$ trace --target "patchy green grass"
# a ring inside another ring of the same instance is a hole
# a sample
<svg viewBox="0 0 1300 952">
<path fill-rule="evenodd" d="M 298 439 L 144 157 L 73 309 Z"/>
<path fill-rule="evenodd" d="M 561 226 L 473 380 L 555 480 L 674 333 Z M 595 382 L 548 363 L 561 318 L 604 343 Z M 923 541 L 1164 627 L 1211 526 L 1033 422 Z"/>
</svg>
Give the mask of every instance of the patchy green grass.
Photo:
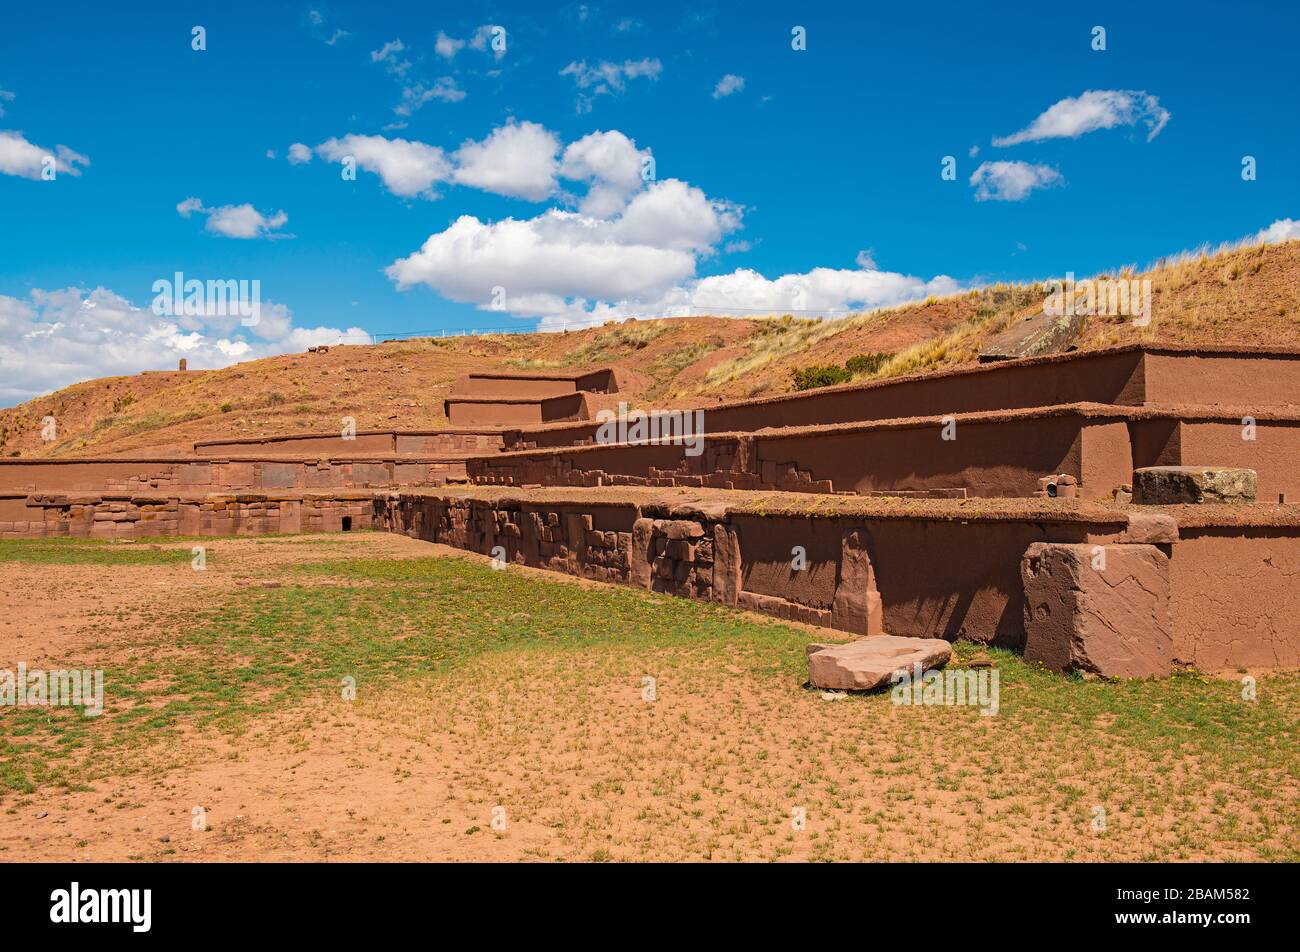
<svg viewBox="0 0 1300 952">
<path fill-rule="evenodd" d="M 645 647 L 701 642 L 718 648 L 731 644 L 754 665 L 767 665 L 773 653 L 784 659 L 785 674 L 795 676 L 806 635 L 777 624 L 755 624 L 722 609 L 615 588 L 592 591 L 515 572 L 498 572 L 466 559 L 362 560 L 297 565 L 284 587 L 230 593 L 218 606 L 167 620 L 163 639 L 154 624 L 116 665 L 98 661 L 93 650 L 66 667 L 105 669 L 105 714 L 90 719 L 71 709 L 23 708 L 5 712 L 6 728 L 0 742 L 0 788 L 28 790 L 37 782 L 70 783 L 56 762 L 68 753 L 94 754 L 153 741 L 179 726 L 241 730 L 252 717 L 310 697 L 338 697 L 345 676 L 370 690 L 397 680 L 436 675 L 485 651 L 598 649 L 626 645 Z M 164 564 L 189 559 L 188 550 L 157 551 L 62 541 L 50 547 L 22 546 L 28 561 L 79 561 L 97 564 Z"/>
<path fill-rule="evenodd" d="M 188 564 L 192 557 L 189 550 L 176 548 L 151 548 L 148 542 L 117 543 L 108 541 L 64 538 L 48 539 L 28 539 L 0 540 L 0 562 L 21 562 L 35 564 L 140 565 L 165 565 Z M 166 542 L 179 541 L 172 537 L 167 537 Z"/>
<path fill-rule="evenodd" d="M 106 713 L 93 719 L 68 709 L 29 708 L 0 711 L 0 792 L 26 794 L 47 783 L 70 790 L 175 756 L 156 746 L 187 731 L 250 732 L 285 712 L 324 710 L 310 702 L 337 701 L 345 678 L 353 678 L 371 716 L 435 748 L 451 724 L 466 724 L 474 747 L 454 767 L 490 792 L 496 765 L 516 757 L 529 783 L 518 807 L 569 826 L 558 833 L 583 854 L 608 858 L 699 857 L 774 857 L 802 849 L 810 859 L 926 858 L 933 844 L 913 831 L 960 817 L 945 842 L 961 842 L 971 858 L 1180 859 L 1203 857 L 1297 860 L 1295 791 L 1300 788 L 1300 679 L 1286 673 L 1260 677 L 1257 701 L 1243 700 L 1240 683 L 1189 673 L 1160 681 L 1103 682 L 1060 677 L 1005 651 L 958 645 L 954 665 L 964 665 L 977 650 L 990 656 L 1000 676 L 999 713 L 983 718 L 977 708 L 899 707 L 886 691 L 829 702 L 805 686 L 807 631 L 708 605 L 624 588 L 585 586 L 463 558 L 388 559 L 359 557 L 277 567 L 278 586 L 232 589 L 206 607 L 166 605 L 108 645 L 90 643 L 67 667 L 105 667 Z M 609 838 L 598 811 L 620 802 L 658 839 Z M 794 839 L 781 818 L 792 803 L 806 806 L 819 838 Z M 663 684 L 664 705 L 641 706 L 634 685 L 648 672 Z M 1110 817 L 1109 840 L 1088 832 L 1097 805 Z M 626 691 L 632 708 L 611 699 L 611 691 Z M 187 564 L 158 568 L 161 572 L 189 572 Z M 100 553 L 106 546 L 59 544 Z"/>
</svg>

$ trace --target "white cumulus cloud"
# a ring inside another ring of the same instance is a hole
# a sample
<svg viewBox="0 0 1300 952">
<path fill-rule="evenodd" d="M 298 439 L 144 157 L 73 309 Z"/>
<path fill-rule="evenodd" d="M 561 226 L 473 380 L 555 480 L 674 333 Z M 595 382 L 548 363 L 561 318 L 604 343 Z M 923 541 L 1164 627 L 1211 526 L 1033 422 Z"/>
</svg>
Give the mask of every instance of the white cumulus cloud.
<svg viewBox="0 0 1300 952">
<path fill-rule="evenodd" d="M 642 316 L 700 314 L 743 315 L 795 311 L 841 314 L 959 290 L 958 283 L 944 276 L 928 279 L 877 270 L 868 256 L 859 256 L 859 269 L 818 269 L 771 279 L 746 268 L 722 275 L 696 278 L 697 262 L 716 253 L 716 246 L 741 226 L 741 209 L 731 203 L 712 200 L 697 188 L 673 178 L 640 188 L 640 153 L 622 133 L 601 131 L 566 148 L 559 174 L 578 180 L 614 183 L 629 199 L 611 204 L 616 210 L 607 216 L 550 209 L 537 217 L 489 223 L 464 215 L 446 229 L 431 235 L 417 251 L 392 263 L 385 272 L 401 291 L 423 284 L 446 298 L 518 316 L 539 318 L 543 330 Z"/>
<path fill-rule="evenodd" d="M 507 312 L 521 314 L 547 314 L 565 310 L 573 299 L 615 301 L 653 301 L 694 274 L 698 256 L 710 253 L 712 245 L 740 225 L 740 211 L 728 203 L 711 201 L 698 189 L 676 180 L 665 180 L 638 193 L 618 217 L 608 219 L 552 209 L 534 218 L 485 223 L 472 216 L 463 216 L 445 230 L 431 235 L 419 250 L 389 266 L 386 273 L 401 290 L 423 283 L 451 300 L 484 305 L 492 300 L 495 287 L 505 288 Z"/>
<path fill-rule="evenodd" d="M 434 184 L 450 180 L 452 166 L 441 148 L 416 141 L 350 134 L 341 138 L 331 138 L 317 147 L 317 152 L 328 161 L 342 163 L 351 157 L 360 168 L 378 175 L 389 190 L 402 197 L 436 197 L 431 190 Z"/>
<path fill-rule="evenodd" d="M 496 129 L 480 142 L 468 141 L 453 154 L 456 166 L 453 176 L 455 182 L 493 193 L 538 201 L 550 196 L 556 187 L 557 157 L 560 147 L 559 138 L 536 122 L 511 122 Z"/>
<path fill-rule="evenodd" d="M 400 74 L 407 70 L 410 64 L 402 59 L 398 54 L 402 53 L 406 48 L 402 40 L 398 38 L 391 41 L 385 42 L 379 50 L 371 51 L 370 56 L 372 62 L 382 62 L 387 64 L 387 68 Z"/>
<path fill-rule="evenodd" d="M 559 75 L 572 77 L 578 89 L 582 91 L 577 100 L 578 112 L 590 112 L 595 97 L 624 92 L 629 80 L 644 78 L 657 81 L 662 71 L 662 62 L 656 58 L 645 58 L 640 60 L 625 60 L 621 63 L 602 61 L 594 65 L 588 65 L 586 61 L 572 61 L 560 71 Z"/>
<path fill-rule="evenodd" d="M 1170 114 L 1155 97 L 1143 91 L 1123 90 L 1088 90 L 1078 97 L 1062 99 L 1047 109 L 1025 128 L 1011 135 L 993 139 L 993 145 L 1002 147 L 1054 138 L 1076 138 L 1094 131 L 1122 126 L 1132 126 L 1142 121 L 1149 128 L 1148 141 L 1154 139 L 1170 120 Z"/>
<path fill-rule="evenodd" d="M 1270 244 L 1300 239 L 1300 222 L 1289 218 L 1285 218 L 1276 221 L 1258 233 L 1257 238 L 1260 242 Z"/>
<path fill-rule="evenodd" d="M 453 59 L 456 55 L 465 45 L 465 41 L 453 38 L 449 36 L 443 31 L 439 30 L 435 42 L 435 53 L 447 59 Z"/>
<path fill-rule="evenodd" d="M 243 239 L 289 237 L 276 232 L 287 223 L 287 214 L 283 211 L 278 211 L 273 214 L 264 214 L 249 203 L 216 207 L 205 207 L 197 197 L 189 197 L 175 207 L 180 215 L 187 218 L 196 212 L 206 216 L 205 229 L 228 238 Z"/>
<path fill-rule="evenodd" d="M 933 295 L 950 294 L 962 289 L 956 281 L 943 275 L 927 280 L 918 277 L 866 268 L 852 269 L 833 269 L 818 267 L 806 273 L 786 274 L 772 280 L 750 269 L 739 269 L 729 274 L 701 278 L 688 288 L 688 305 L 694 313 L 723 314 L 779 313 L 798 310 L 836 315 L 888 306 Z"/>
<path fill-rule="evenodd" d="M 421 82 L 403 87 L 400 101 L 393 111 L 399 116 L 409 116 L 434 99 L 446 102 L 458 102 L 466 97 L 465 91 L 461 89 L 453 77 L 442 77 L 430 84 Z"/>
<path fill-rule="evenodd" d="M 157 316 L 148 306 L 139 306 L 111 290 L 101 287 L 91 289 L 33 290 L 25 300 L 0 295 L 0 404 L 11 405 L 91 377 L 135 374 L 143 370 L 176 369 L 178 358 L 185 358 L 192 369 L 214 369 L 245 360 L 304 350 L 319 343 L 371 343 L 369 335 L 355 327 L 344 330 L 326 327 L 295 328 L 288 307 L 268 301 L 262 302 L 262 320 L 256 328 L 231 327 L 231 318 L 190 317 L 183 319 Z"/>
<path fill-rule="evenodd" d="M 593 132 L 566 146 L 559 173 L 566 179 L 588 183 L 588 190 L 579 207 L 582 213 L 599 218 L 612 217 L 624 208 L 630 195 L 641 187 L 643 170 L 651 151 L 638 149 L 633 141 L 617 130 Z"/>
<path fill-rule="evenodd" d="M 443 296 L 459 302 L 485 304 L 492 299 L 495 287 L 505 288 L 507 310 L 516 313 L 563 307 L 564 298 L 583 297 L 617 300 L 660 293 L 694 273 L 695 257 L 687 251 L 618 242 L 610 232 L 609 223 L 573 213 L 552 210 L 527 221 L 510 218 L 489 225 L 472 216 L 461 216 L 448 229 L 431 235 L 419 250 L 389 266 L 386 273 L 401 290 L 424 283 Z"/>
<path fill-rule="evenodd" d="M 30 179 L 40 180 L 46 167 L 52 168 L 57 176 L 63 174 L 78 176 L 82 173 L 80 166 L 89 166 L 88 158 L 63 145 L 57 145 L 54 150 L 45 149 L 30 142 L 19 131 L 0 131 L 0 173 Z"/>
<path fill-rule="evenodd" d="M 539 201 L 560 193 L 556 176 L 587 184 L 587 192 L 578 203 L 583 214 L 608 219 L 624 209 L 632 195 L 643 186 L 642 169 L 651 151 L 638 149 L 634 142 L 617 130 L 594 132 L 568 145 L 559 156 L 562 143 L 556 134 L 535 122 L 510 120 L 480 140 L 468 140 L 450 155 L 441 148 L 421 142 L 375 136 L 351 135 L 330 139 L 315 149 L 327 161 L 344 163 L 350 156 L 361 168 L 379 175 L 390 192 L 405 197 L 438 198 L 432 186 L 446 182 L 531 201 Z M 290 147 L 290 162 L 307 161 L 309 152 L 298 158 L 299 144 Z"/>
<path fill-rule="evenodd" d="M 712 93 L 712 98 L 719 99 L 726 97 L 743 90 L 745 86 L 745 81 L 744 77 L 728 73 L 719 80 Z"/>
<path fill-rule="evenodd" d="M 481 52 L 492 51 L 495 59 L 499 61 L 504 55 L 506 51 L 506 46 L 504 42 L 506 36 L 504 27 L 492 24 L 486 24 L 479 26 L 468 42 L 469 48 Z M 500 36 L 501 41 L 493 49 L 493 40 Z"/>
<path fill-rule="evenodd" d="M 608 229 L 619 242 L 703 253 L 707 251 L 724 236 L 740 227 L 741 209 L 729 203 L 712 201 L 699 189 L 676 179 L 669 179 L 654 184 L 634 197 L 618 219 Z"/>
<path fill-rule="evenodd" d="M 436 36 L 434 48 L 436 54 L 451 61 L 465 47 L 480 52 L 492 52 L 498 62 L 506 53 L 505 43 L 498 43 L 496 49 L 492 48 L 494 33 L 505 39 L 504 28 L 494 25 L 486 24 L 478 27 L 468 39 L 461 39 L 453 37 L 440 30 Z"/>
<path fill-rule="evenodd" d="M 969 184 L 976 189 L 975 196 L 977 201 L 995 200 L 1000 201 L 1022 201 L 1034 190 L 1060 184 L 1065 180 L 1057 170 L 1048 166 L 1017 161 L 983 162 L 971 175 Z"/>
<path fill-rule="evenodd" d="M 465 98 L 466 94 L 459 86 L 454 77 L 444 76 L 430 82 L 418 76 L 413 70 L 413 63 L 403 55 L 408 49 L 401 39 L 397 38 L 383 44 L 380 49 L 371 51 L 370 55 L 372 62 L 382 64 L 385 70 L 399 82 L 401 101 L 392 109 L 398 116 L 409 117 L 430 101 L 457 102 Z M 445 43 L 439 43 L 446 35 L 439 33 L 439 41 L 435 41 L 435 51 L 445 55 L 451 48 Z"/>
</svg>

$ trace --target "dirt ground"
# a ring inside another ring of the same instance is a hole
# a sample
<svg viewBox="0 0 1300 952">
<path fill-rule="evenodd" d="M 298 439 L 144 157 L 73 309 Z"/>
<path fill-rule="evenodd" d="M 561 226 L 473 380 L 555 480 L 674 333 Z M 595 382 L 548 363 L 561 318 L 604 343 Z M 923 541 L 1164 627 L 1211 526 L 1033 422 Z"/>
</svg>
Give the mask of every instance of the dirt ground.
<svg viewBox="0 0 1300 952">
<path fill-rule="evenodd" d="M 826 698 L 783 671 L 729 660 L 726 651 L 613 644 L 599 651 L 516 648 L 486 651 L 442 675 L 404 680 L 346 701 L 316 697 L 260 715 L 240 733 L 192 726 L 133 747 L 79 785 L 0 792 L 0 860 L 301 861 L 390 860 L 994 860 L 1295 859 L 1298 792 L 1293 742 L 1250 763 L 1249 776 L 1210 746 L 1191 749 L 1174 736 L 1157 758 L 1137 735 L 1116 731 L 1116 714 L 1090 714 L 1088 705 L 1061 694 L 1065 715 L 1029 707 L 1031 687 L 1006 678 L 1002 716 L 981 717 L 972 709 L 899 707 L 880 697 Z M 361 555 L 391 559 L 467 556 L 449 549 L 386 534 L 210 540 L 211 564 L 203 573 L 178 565 L 0 564 L 0 658 L 51 666 L 93 644 L 108 668 L 144 638 L 164 643 L 195 599 L 211 604 L 241 591 L 282 584 L 288 565 Z M 657 700 L 643 700 L 642 678 L 656 678 Z M 1094 688 L 1057 679 L 1053 692 Z M 582 584 L 539 573 L 538 584 Z M 1096 829 L 1098 804 L 1108 821 Z"/>
</svg>

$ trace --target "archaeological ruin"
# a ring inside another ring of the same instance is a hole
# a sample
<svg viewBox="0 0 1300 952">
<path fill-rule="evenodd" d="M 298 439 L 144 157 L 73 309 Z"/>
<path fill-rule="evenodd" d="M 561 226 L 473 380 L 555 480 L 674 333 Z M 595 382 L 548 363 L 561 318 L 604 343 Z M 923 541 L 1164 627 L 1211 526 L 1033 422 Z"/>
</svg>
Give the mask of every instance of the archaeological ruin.
<svg viewBox="0 0 1300 952">
<path fill-rule="evenodd" d="M 0 536 L 116 539 L 378 529 L 462 548 L 516 564 L 712 602 L 857 635 L 971 641 L 1014 649 L 1054 670 L 1118 677 L 1161 676 L 1189 666 L 1208 670 L 1300 667 L 1300 350 L 1136 345 L 983 363 L 976 366 L 702 407 L 702 441 L 642 440 L 633 426 L 608 441 L 596 419 L 628 393 L 608 367 L 573 373 L 470 374 L 458 380 L 445 401 L 449 430 L 370 430 L 203 442 L 175 457 L 18 458 L 0 461 Z"/>
</svg>

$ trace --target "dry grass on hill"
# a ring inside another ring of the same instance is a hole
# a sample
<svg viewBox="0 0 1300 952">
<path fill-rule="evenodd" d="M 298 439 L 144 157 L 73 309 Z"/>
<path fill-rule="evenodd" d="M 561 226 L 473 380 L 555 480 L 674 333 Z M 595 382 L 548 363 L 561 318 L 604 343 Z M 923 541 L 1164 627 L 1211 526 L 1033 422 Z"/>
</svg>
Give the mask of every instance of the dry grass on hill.
<svg viewBox="0 0 1300 952">
<path fill-rule="evenodd" d="M 633 322 L 559 334 L 490 335 L 384 343 L 366 347 L 335 347 L 325 354 L 295 354 L 238 364 L 223 370 L 155 373 L 88 381 L 0 412 L 0 455 L 61 456 L 103 454 L 185 454 L 194 440 L 228 436 L 254 437 L 286 432 L 333 431 L 343 416 L 354 416 L 359 428 L 440 428 L 448 425 L 441 404 L 455 378 L 469 371 L 574 368 L 612 364 L 625 373 L 630 399 L 651 406 L 682 406 L 789 391 L 792 370 L 816 364 L 840 364 L 856 354 L 883 352 L 896 355 L 871 376 L 889 376 L 973 362 L 984 340 L 1042 304 L 1044 294 L 1040 284 L 995 286 L 838 320 L 689 318 Z M 1123 317 L 1090 319 L 1083 346 L 1096 347 L 1136 340 L 1300 346 L 1300 241 L 1277 245 L 1245 245 L 1176 256 L 1141 274 L 1127 268 L 1110 276 L 1151 278 L 1154 320 L 1140 329 Z M 59 439 L 43 443 L 40 420 L 49 414 L 59 421 Z"/>
</svg>

